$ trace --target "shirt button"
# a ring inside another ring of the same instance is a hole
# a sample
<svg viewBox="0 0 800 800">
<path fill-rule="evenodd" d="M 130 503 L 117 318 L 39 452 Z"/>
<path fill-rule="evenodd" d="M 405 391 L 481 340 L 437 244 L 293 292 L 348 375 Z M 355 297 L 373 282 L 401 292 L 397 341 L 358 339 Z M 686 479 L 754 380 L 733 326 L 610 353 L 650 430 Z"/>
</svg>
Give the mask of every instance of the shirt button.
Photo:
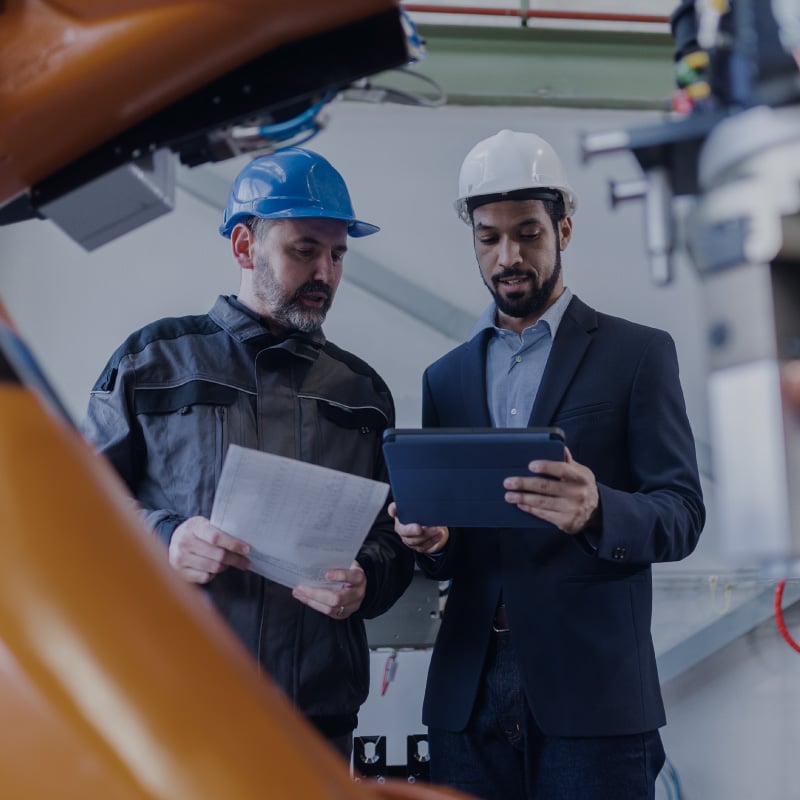
<svg viewBox="0 0 800 800">
<path fill-rule="evenodd" d="M 515 361 L 519 364 L 522 360 L 522 356 L 518 355 L 515 357 Z"/>
<path fill-rule="evenodd" d="M 510 415 L 515 415 L 517 414 L 517 410 L 516 408 L 512 408 L 510 413 L 512 414 Z"/>
</svg>

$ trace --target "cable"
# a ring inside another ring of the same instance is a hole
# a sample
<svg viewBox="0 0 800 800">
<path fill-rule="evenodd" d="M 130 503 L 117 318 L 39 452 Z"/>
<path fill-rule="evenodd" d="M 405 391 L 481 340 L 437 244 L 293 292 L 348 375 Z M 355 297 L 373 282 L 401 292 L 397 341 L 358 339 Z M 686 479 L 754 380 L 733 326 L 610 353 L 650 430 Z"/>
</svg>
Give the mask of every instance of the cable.
<svg viewBox="0 0 800 800">
<path fill-rule="evenodd" d="M 266 122 L 258 118 L 247 124 L 234 125 L 223 132 L 221 137 L 233 156 L 257 152 L 270 152 L 285 147 L 303 144 L 317 134 L 327 124 L 323 109 L 336 97 L 336 92 L 328 91 L 314 101 L 308 108 L 291 118 L 281 122 Z"/>
<path fill-rule="evenodd" d="M 792 637 L 787 628 L 784 619 L 782 607 L 782 599 L 786 581 L 781 579 L 776 586 L 774 602 L 774 609 L 776 625 L 781 635 L 784 639 L 795 651 L 800 652 L 800 644 Z"/>
<path fill-rule="evenodd" d="M 384 668 L 381 686 L 381 696 L 385 695 L 389 685 L 394 679 L 397 668 L 397 652 L 393 649 L 387 657 Z"/>
<path fill-rule="evenodd" d="M 670 759 L 665 757 L 665 762 L 659 776 L 666 791 L 668 800 L 683 800 L 683 792 L 678 774 Z"/>
<path fill-rule="evenodd" d="M 372 85 L 368 79 L 357 81 L 341 93 L 343 99 L 378 103 L 386 102 L 427 107 L 438 107 L 446 104 L 447 96 L 441 86 L 434 80 L 427 76 L 404 67 L 393 70 L 422 81 L 436 89 L 437 94 L 432 100 L 422 95 L 386 86 Z"/>
</svg>

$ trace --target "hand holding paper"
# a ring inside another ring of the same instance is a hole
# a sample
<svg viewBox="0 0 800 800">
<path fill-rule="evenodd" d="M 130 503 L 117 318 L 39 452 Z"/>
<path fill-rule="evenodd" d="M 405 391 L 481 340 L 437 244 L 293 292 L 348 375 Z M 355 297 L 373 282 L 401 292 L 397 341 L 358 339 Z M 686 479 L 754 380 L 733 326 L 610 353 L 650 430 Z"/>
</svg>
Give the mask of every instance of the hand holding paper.
<svg viewBox="0 0 800 800">
<path fill-rule="evenodd" d="M 215 496 L 210 522 L 220 529 L 248 543 L 251 570 L 269 579 L 290 587 L 300 584 L 325 586 L 336 585 L 325 578 L 325 571 L 336 568 L 349 569 L 386 498 L 389 487 L 384 483 L 273 454 L 230 445 Z"/>
</svg>

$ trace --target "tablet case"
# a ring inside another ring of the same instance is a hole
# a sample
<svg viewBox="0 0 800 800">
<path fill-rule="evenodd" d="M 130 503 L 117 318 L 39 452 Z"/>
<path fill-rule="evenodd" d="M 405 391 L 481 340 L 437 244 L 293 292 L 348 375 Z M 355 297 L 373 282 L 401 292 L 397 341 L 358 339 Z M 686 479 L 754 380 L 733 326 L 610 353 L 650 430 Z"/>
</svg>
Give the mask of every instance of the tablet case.
<svg viewBox="0 0 800 800">
<path fill-rule="evenodd" d="M 504 527 L 508 528 L 555 527 L 505 502 L 503 481 L 506 477 L 530 475 L 528 462 L 538 459 L 564 461 L 564 432 L 558 428 L 532 428 L 510 429 L 488 428 L 426 428 L 422 429 L 387 429 L 384 434 L 383 449 L 400 522 L 461 527 Z"/>
</svg>

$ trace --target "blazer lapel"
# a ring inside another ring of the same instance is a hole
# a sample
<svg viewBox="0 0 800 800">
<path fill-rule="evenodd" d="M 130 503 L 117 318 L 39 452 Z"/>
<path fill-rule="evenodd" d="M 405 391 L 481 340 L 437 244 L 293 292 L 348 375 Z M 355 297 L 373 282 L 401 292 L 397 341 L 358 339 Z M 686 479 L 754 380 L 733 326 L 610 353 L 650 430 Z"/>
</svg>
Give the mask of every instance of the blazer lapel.
<svg viewBox="0 0 800 800">
<path fill-rule="evenodd" d="M 545 426 L 550 425 L 560 403 L 592 340 L 592 333 L 597 327 L 597 313 L 574 295 L 565 312 L 557 331 L 534 404 L 529 422 L 530 427 Z"/>
<path fill-rule="evenodd" d="M 481 427 L 491 427 L 491 420 L 487 402 L 485 358 L 490 329 L 486 329 L 467 343 L 462 360 L 461 369 L 461 385 L 463 405 L 468 426 Z"/>
</svg>

